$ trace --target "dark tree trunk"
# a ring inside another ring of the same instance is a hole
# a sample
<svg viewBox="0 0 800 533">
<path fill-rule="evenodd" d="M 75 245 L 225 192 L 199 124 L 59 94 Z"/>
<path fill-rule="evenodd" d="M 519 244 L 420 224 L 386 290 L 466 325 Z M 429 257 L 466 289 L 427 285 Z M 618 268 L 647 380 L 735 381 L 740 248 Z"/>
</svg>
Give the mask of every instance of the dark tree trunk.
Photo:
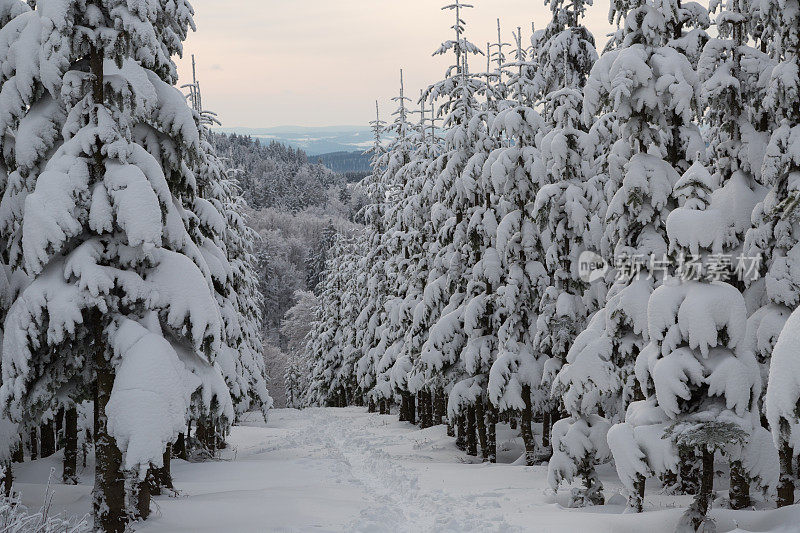
<svg viewBox="0 0 800 533">
<path fill-rule="evenodd" d="M 420 421 L 420 425 L 423 429 L 428 428 L 434 425 L 433 418 L 433 408 L 432 393 L 427 390 L 421 390 L 418 394 L 420 409 L 419 417 Z"/>
<path fill-rule="evenodd" d="M 704 448 L 702 452 L 702 470 L 699 490 L 693 506 L 696 512 L 692 514 L 692 524 L 695 530 L 699 530 L 708 513 L 710 506 L 713 488 L 714 470 L 714 452 Z"/>
<path fill-rule="evenodd" d="M 373 398 L 369 398 L 368 405 L 368 412 L 371 413 L 375 413 L 376 411 L 376 406 Z"/>
<path fill-rule="evenodd" d="M 153 469 L 154 479 L 154 489 L 153 494 L 157 495 L 161 494 L 161 488 L 174 489 L 171 473 L 171 468 L 172 444 L 167 444 L 163 457 L 163 466 L 160 468 Z"/>
<path fill-rule="evenodd" d="M 36 460 L 38 457 L 38 452 L 39 448 L 38 441 L 38 430 L 35 426 L 30 430 L 29 446 L 30 456 L 31 460 Z"/>
<path fill-rule="evenodd" d="M 491 404 L 488 404 L 486 411 L 487 438 L 488 454 L 488 459 L 490 463 L 497 463 L 497 450 L 496 427 L 498 419 L 498 415 L 497 408 Z"/>
<path fill-rule="evenodd" d="M 480 398 L 475 405 L 475 415 L 477 431 L 482 457 L 486 461 L 488 461 L 489 453 L 487 442 L 487 435 L 486 420 L 484 406 Z"/>
<path fill-rule="evenodd" d="M 551 423 L 551 416 L 549 412 L 544 412 L 542 415 L 542 445 L 545 450 L 549 449 L 551 446 L 550 438 L 551 432 L 550 433 Z"/>
<path fill-rule="evenodd" d="M 133 508 L 134 518 L 138 520 L 146 520 L 150 514 L 150 508 L 151 496 L 155 483 L 152 471 L 148 470 L 147 476 L 143 482 L 135 478 L 132 481 L 134 488 L 132 496 L 135 500 L 133 502 Z"/>
<path fill-rule="evenodd" d="M 737 510 L 745 509 L 751 505 L 750 490 L 750 486 L 749 479 L 744 469 L 741 461 L 731 461 L 730 466 L 730 492 L 729 496 L 731 508 Z"/>
<path fill-rule="evenodd" d="M 632 512 L 641 513 L 643 510 L 643 503 L 645 492 L 645 484 L 646 480 L 643 475 L 637 474 L 635 485 L 635 491 L 629 495 L 628 507 Z"/>
<path fill-rule="evenodd" d="M 446 400 L 444 390 L 440 388 L 436 388 L 435 392 L 433 420 L 434 425 L 442 424 L 447 414 L 446 411 Z"/>
<path fill-rule="evenodd" d="M 402 422 L 408 420 L 408 414 L 407 397 L 405 394 L 401 394 L 400 403 L 400 407 L 398 415 L 398 420 Z"/>
<path fill-rule="evenodd" d="M 3 491 L 4 494 L 7 498 L 11 496 L 13 481 L 12 461 L 5 461 L 2 465 L 3 470 L 2 475 L 0 478 L 0 483 L 2 483 Z"/>
<path fill-rule="evenodd" d="M 408 417 L 407 421 L 413 424 L 416 424 L 416 398 L 414 394 L 407 393 L 408 397 L 408 403 L 407 401 L 408 409 Z"/>
<path fill-rule="evenodd" d="M 532 426 L 533 418 L 533 413 L 531 397 L 531 387 L 528 385 L 523 385 L 522 390 L 522 396 L 525 406 L 521 414 L 520 429 L 520 433 L 525 447 L 526 465 L 531 466 L 535 463 L 536 453 L 536 445 Z"/>
<path fill-rule="evenodd" d="M 177 439 L 175 446 L 175 450 L 178 458 L 184 460 L 188 460 L 188 456 L 186 444 L 186 438 L 184 433 L 180 433 Z"/>
<path fill-rule="evenodd" d="M 467 449 L 467 415 L 463 413 L 458 416 L 456 421 L 457 425 L 457 432 L 455 444 L 459 449 L 463 450 Z"/>
<path fill-rule="evenodd" d="M 95 451 L 96 457 L 94 499 L 93 505 L 95 528 L 108 533 L 124 533 L 128 519 L 125 502 L 125 481 L 122 471 L 122 455 L 114 439 L 108 432 L 105 409 L 110 398 L 115 376 L 113 369 L 106 359 L 101 327 L 99 323 L 99 315 L 93 318 L 98 322 L 95 328 L 94 351 L 94 363 L 96 375 L 95 408 Z"/>
<path fill-rule="evenodd" d="M 777 493 L 777 498 L 776 502 L 778 507 L 782 507 L 794 504 L 794 493 L 795 487 L 793 473 L 793 451 L 791 447 L 788 443 L 784 443 L 779 450 L 780 466 L 780 478 Z"/>
<path fill-rule="evenodd" d="M 474 405 L 472 405 L 467 408 L 466 425 L 466 436 L 467 454 L 473 456 L 477 456 L 476 422 L 475 409 Z"/>
<path fill-rule="evenodd" d="M 65 413 L 64 420 L 64 454 L 62 479 L 65 484 L 77 485 L 77 467 L 78 445 L 78 414 L 76 405 L 72 405 Z"/>
<path fill-rule="evenodd" d="M 65 445 L 63 441 L 65 437 L 63 433 L 64 426 L 65 408 L 62 406 L 58 411 L 55 420 L 55 424 L 56 450 L 61 449 Z"/>
<path fill-rule="evenodd" d="M 55 434 L 54 429 L 54 424 L 53 420 L 51 420 L 41 424 L 40 429 L 40 452 L 42 458 L 48 457 L 54 454 L 56 450 Z"/>
<path fill-rule="evenodd" d="M 20 434 L 20 440 L 14 448 L 12 454 L 12 462 L 17 463 L 24 463 L 24 438 L 23 440 L 24 435 Z"/>
</svg>

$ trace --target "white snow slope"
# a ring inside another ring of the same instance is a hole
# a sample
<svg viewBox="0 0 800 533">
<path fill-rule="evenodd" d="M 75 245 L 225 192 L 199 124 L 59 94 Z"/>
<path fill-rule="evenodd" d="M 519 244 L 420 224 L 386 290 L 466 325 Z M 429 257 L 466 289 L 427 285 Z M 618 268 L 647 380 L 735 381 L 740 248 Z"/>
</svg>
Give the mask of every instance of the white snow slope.
<svg viewBox="0 0 800 533">
<path fill-rule="evenodd" d="M 620 485 L 610 465 L 600 467 L 607 498 L 612 497 L 613 504 L 579 510 L 565 508 L 569 493 L 565 487 L 556 496 L 547 488 L 547 466 L 526 467 L 509 464 L 480 464 L 457 449 L 443 426 L 422 430 L 397 420 L 395 415 L 368 414 L 359 408 L 338 409 L 273 410 L 267 425 L 253 412 L 245 426 L 234 427 L 222 460 L 195 464 L 173 459 L 172 470 L 179 496 L 156 496 L 152 518 L 134 527 L 137 532 L 304 532 L 308 531 L 421 532 L 482 532 L 501 531 L 623 533 L 670 533 L 691 498 L 660 495 L 656 487 L 648 491 L 643 515 L 623 514 L 624 500 L 617 495 Z M 800 505 L 760 512 L 713 509 L 719 532 L 795 532 L 800 530 Z M 23 494 L 23 500 L 31 509 L 38 509 L 51 465 L 59 475 L 61 454 L 17 466 L 15 485 Z M 87 513 L 91 502 L 92 464 L 84 469 L 79 487 L 55 485 L 54 512 Z M 520 452 L 520 443 L 506 438 L 511 433 L 502 425 L 497 435 L 501 461 L 512 461 Z"/>
</svg>

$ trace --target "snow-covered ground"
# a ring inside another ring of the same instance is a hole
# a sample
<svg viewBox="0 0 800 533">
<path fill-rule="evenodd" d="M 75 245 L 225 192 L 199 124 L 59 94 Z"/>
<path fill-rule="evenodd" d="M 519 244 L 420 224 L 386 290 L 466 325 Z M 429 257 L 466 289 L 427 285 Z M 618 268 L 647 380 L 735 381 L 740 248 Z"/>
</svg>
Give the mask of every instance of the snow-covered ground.
<svg viewBox="0 0 800 533">
<path fill-rule="evenodd" d="M 138 532 L 367 531 L 371 532 L 484 531 L 671 533 L 689 498 L 659 495 L 656 487 L 648 491 L 647 512 L 640 515 L 623 514 L 624 500 L 615 494 L 620 487 L 612 468 L 604 467 L 601 474 L 612 504 L 580 510 L 565 508 L 567 489 L 554 496 L 547 486 L 546 467 L 529 467 L 506 464 L 480 464 L 457 449 L 442 426 L 422 430 L 389 416 L 368 414 L 359 408 L 338 409 L 274 410 L 267 425 L 254 414 L 244 426 L 234 427 L 222 460 L 203 463 L 172 462 L 178 497 L 156 496 L 152 519 L 135 527 Z M 720 532 L 800 532 L 800 508 L 794 507 L 760 512 L 714 509 Z M 17 488 L 23 490 L 24 502 L 34 509 L 40 505 L 51 466 L 60 474 L 60 453 L 52 457 L 17 466 Z M 79 487 L 55 485 L 54 511 L 89 512 L 93 465 L 87 464 Z M 519 454 L 520 444 L 504 426 L 497 435 L 501 461 L 512 461 Z"/>
</svg>

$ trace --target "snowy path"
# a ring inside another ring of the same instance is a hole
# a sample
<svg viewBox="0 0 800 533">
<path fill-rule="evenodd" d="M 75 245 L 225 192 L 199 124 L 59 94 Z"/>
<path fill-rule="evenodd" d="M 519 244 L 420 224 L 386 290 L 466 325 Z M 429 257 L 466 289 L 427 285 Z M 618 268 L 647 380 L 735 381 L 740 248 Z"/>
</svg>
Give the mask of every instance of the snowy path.
<svg viewBox="0 0 800 533">
<path fill-rule="evenodd" d="M 157 496 L 152 519 L 136 526 L 136 532 L 268 532 L 345 531 L 384 532 L 482 532 L 503 531 L 621 533 L 671 533 L 682 510 L 674 507 L 687 501 L 652 493 L 648 500 L 649 511 L 641 515 L 623 515 L 621 505 L 608 505 L 585 510 L 563 509 L 568 494 L 563 489 L 556 498 L 547 488 L 546 468 L 509 465 L 472 464 L 440 427 L 423 430 L 396 421 L 396 417 L 367 414 L 361 408 L 338 409 L 276 410 L 267 425 L 260 420 L 234 428 L 223 460 L 193 464 L 174 460 L 173 473 L 180 497 Z M 714 510 L 720 533 L 736 530 L 795 532 L 800 522 L 800 511 L 796 508 L 757 513 Z M 56 486 L 55 507 L 81 513 L 88 510 L 91 472 L 88 467 L 82 476 L 85 484 L 77 487 Z M 50 466 L 59 464 L 57 456 L 24 465 L 18 478 L 32 507 L 41 501 L 41 486 L 34 481 L 46 476 Z M 503 437 L 509 432 L 499 431 L 500 458 L 508 460 L 519 454 L 518 442 Z M 602 471 L 608 495 L 619 488 L 610 467 Z"/>
</svg>

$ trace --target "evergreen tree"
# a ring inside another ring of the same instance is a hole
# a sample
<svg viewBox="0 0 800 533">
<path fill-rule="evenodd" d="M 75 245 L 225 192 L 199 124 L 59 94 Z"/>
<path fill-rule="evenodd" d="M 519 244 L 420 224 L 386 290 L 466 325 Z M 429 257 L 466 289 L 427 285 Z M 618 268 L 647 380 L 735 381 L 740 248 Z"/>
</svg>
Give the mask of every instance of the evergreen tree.
<svg viewBox="0 0 800 533">
<path fill-rule="evenodd" d="M 5 324 L 2 398 L 12 419 L 37 417 L 52 405 L 56 395 L 78 396 L 82 387 L 96 387 L 95 406 L 96 480 L 94 510 L 96 527 L 108 531 L 124 531 L 129 515 L 146 517 L 150 500 L 141 488 L 150 467 L 162 467 L 165 448 L 183 429 L 192 394 L 202 383 L 208 409 L 213 402 L 229 422 L 234 418 L 230 395 L 214 359 L 223 345 L 222 316 L 214 296 L 212 271 L 199 246 L 198 231 L 206 213 L 196 213 L 203 193 L 212 186 L 192 171 L 203 152 L 197 119 L 173 85 L 178 75 L 170 56 L 177 54 L 192 22 L 192 9 L 186 1 L 144 6 L 118 1 L 98 3 L 40 1 L 2 28 L 15 30 L 4 43 L 25 42 L 29 50 L 23 55 L 4 49 L 3 99 L 2 128 L 17 134 L 2 138 L 9 178 L 3 194 L 2 235 L 8 240 L 10 262 L 29 276 L 31 281 L 11 306 Z M 126 510 L 126 484 L 132 509 Z"/>
<path fill-rule="evenodd" d="M 624 168 L 624 177 L 608 208 L 606 230 L 615 257 L 627 268 L 609 292 L 606 308 L 606 333 L 612 341 L 612 360 L 621 371 L 621 384 L 628 384 L 638 354 L 648 340 L 647 307 L 650 294 L 661 283 L 661 276 L 654 268 L 667 252 L 666 218 L 675 205 L 671 197 L 673 188 L 690 161 L 705 148 L 695 121 L 700 86 L 697 74 L 689 59 L 675 46 L 686 46 L 688 40 L 699 38 L 698 34 L 687 35 L 684 28 L 687 11 L 682 10 L 677 2 L 658 4 L 646 2 L 613 2 L 611 14 L 616 22 L 625 21 L 617 48 L 605 51 L 593 68 L 584 95 L 584 114 L 589 118 L 606 106 L 615 108 L 621 137 L 629 147 L 632 155 Z M 631 491 L 629 503 L 635 510 L 641 510 L 642 481 L 637 483 L 637 490 Z M 631 399 L 635 391 L 620 391 L 624 398 Z M 654 98 L 643 98 L 643 94 L 653 94 Z"/>
<path fill-rule="evenodd" d="M 762 178 L 770 189 L 765 199 L 755 209 L 753 219 L 756 225 L 748 239 L 752 243 L 749 254 L 760 253 L 765 260 L 765 278 L 766 294 L 775 312 L 785 316 L 786 308 L 795 309 L 800 302 L 800 283 L 798 279 L 798 252 L 800 252 L 797 213 L 798 200 L 797 179 L 800 174 L 800 110 L 797 103 L 800 96 L 800 34 L 797 29 L 800 22 L 800 10 L 796 1 L 769 1 L 760 4 L 762 31 L 760 36 L 766 44 L 768 52 L 775 65 L 771 71 L 764 100 L 764 107 L 776 124 L 767 147 L 762 169 Z M 796 475 L 792 462 L 799 452 L 792 437 L 797 418 L 795 408 L 787 409 L 788 404 L 796 404 L 796 396 L 791 387 L 778 384 L 789 378 L 780 374 L 792 368 L 792 356 L 785 350 L 778 352 L 777 347 L 770 368 L 766 402 L 768 419 L 781 459 L 781 479 L 778 491 L 778 506 L 794 504 L 794 480 Z M 792 325 L 788 321 L 784 331 Z"/>
</svg>

